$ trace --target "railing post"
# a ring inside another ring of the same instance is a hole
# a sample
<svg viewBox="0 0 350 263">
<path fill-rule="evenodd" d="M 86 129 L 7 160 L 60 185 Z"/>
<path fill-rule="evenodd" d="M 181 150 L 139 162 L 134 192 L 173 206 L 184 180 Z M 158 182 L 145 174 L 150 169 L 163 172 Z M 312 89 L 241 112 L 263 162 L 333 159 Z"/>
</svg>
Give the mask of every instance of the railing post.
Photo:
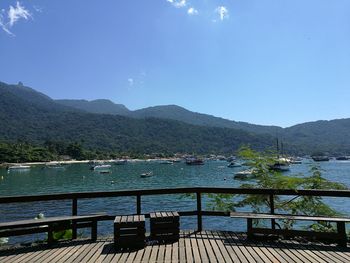
<svg viewBox="0 0 350 263">
<path fill-rule="evenodd" d="M 202 231 L 202 209 L 201 194 L 200 192 L 196 192 L 197 202 L 197 230 L 198 232 Z"/>
<path fill-rule="evenodd" d="M 137 196 L 137 214 L 140 215 L 141 213 L 141 195 L 137 195 L 136 198 Z"/>
<path fill-rule="evenodd" d="M 271 193 L 269 197 L 270 201 L 269 199 L 270 203 L 270 213 L 272 214 L 276 213 L 273 211 L 275 210 L 274 205 L 274 195 L 272 194 Z M 271 227 L 274 231 L 275 227 L 275 219 L 271 219 Z"/>
<path fill-rule="evenodd" d="M 78 206 L 78 202 L 77 198 L 73 198 L 72 201 L 72 216 L 76 216 L 77 214 Z M 76 223 L 73 222 L 72 227 L 72 239 L 76 239 L 77 237 L 77 232 Z"/>
</svg>

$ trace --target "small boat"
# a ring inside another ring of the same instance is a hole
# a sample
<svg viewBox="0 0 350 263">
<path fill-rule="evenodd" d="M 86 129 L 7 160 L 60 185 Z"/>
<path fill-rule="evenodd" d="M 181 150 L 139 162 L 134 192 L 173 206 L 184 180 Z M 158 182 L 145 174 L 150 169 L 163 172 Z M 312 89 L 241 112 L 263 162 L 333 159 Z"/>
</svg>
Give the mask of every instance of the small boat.
<svg viewBox="0 0 350 263">
<path fill-rule="evenodd" d="M 165 161 L 161 161 L 160 164 L 170 164 L 170 165 L 174 164 L 174 162 L 169 160 L 163 160 Z"/>
<path fill-rule="evenodd" d="M 350 159 L 348 156 L 340 156 L 335 158 L 337 159 L 335 160 L 338 160 L 345 161 Z"/>
<path fill-rule="evenodd" d="M 109 170 L 99 170 L 98 172 L 101 174 L 108 174 L 112 172 Z"/>
<path fill-rule="evenodd" d="M 10 166 L 7 168 L 10 172 L 10 170 L 17 170 L 15 171 L 22 170 L 29 170 L 31 167 L 28 165 L 12 165 L 14 166 Z"/>
<path fill-rule="evenodd" d="M 45 166 L 46 168 L 55 169 L 62 169 L 66 168 L 60 163 L 56 162 L 49 162 L 51 163 L 46 163 Z"/>
<path fill-rule="evenodd" d="M 234 179 L 239 179 L 244 180 L 249 179 L 253 177 L 254 170 L 252 169 L 246 169 L 248 170 L 244 170 L 236 173 L 235 172 Z"/>
<path fill-rule="evenodd" d="M 302 158 L 298 157 L 294 157 L 290 158 L 289 162 L 291 163 L 289 164 L 302 164 Z"/>
<path fill-rule="evenodd" d="M 243 165 L 234 162 L 233 160 L 232 162 L 231 162 L 226 166 L 230 168 L 240 167 Z"/>
<path fill-rule="evenodd" d="M 93 166 L 89 169 L 96 171 L 102 171 L 109 170 L 111 167 L 111 165 L 95 165 L 97 166 Z"/>
<path fill-rule="evenodd" d="M 290 167 L 288 163 L 275 162 L 277 163 L 274 164 L 269 167 L 270 169 L 270 170 L 282 172 L 289 171 L 290 169 Z"/>
<path fill-rule="evenodd" d="M 229 161 L 230 163 L 235 161 L 236 159 L 236 157 L 235 156 L 231 156 L 226 159 L 228 163 Z"/>
<path fill-rule="evenodd" d="M 186 158 L 186 164 L 189 165 L 203 165 L 204 163 L 205 162 L 201 159 L 193 157 L 189 158 Z"/>
<path fill-rule="evenodd" d="M 151 171 L 144 173 L 141 174 L 141 178 L 145 178 L 153 176 L 153 172 Z"/>
<path fill-rule="evenodd" d="M 328 161 L 331 159 L 327 156 L 313 156 L 311 157 L 315 162 L 319 162 Z"/>
</svg>

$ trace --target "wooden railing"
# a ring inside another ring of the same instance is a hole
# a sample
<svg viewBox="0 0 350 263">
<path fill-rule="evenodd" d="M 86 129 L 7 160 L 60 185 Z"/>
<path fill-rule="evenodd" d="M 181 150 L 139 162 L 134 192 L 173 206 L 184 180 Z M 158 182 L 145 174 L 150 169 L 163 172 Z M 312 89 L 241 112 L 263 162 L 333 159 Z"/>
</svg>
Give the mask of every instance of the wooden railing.
<svg viewBox="0 0 350 263">
<path fill-rule="evenodd" d="M 305 190 L 283 189 L 242 188 L 220 188 L 194 187 L 190 188 L 181 188 L 159 189 L 137 190 L 118 191 L 98 192 L 84 192 L 72 193 L 54 194 L 42 195 L 20 196 L 10 196 L 0 197 L 0 204 L 31 202 L 61 200 L 72 200 L 72 215 L 78 215 L 78 200 L 81 199 L 106 198 L 115 197 L 136 197 L 136 214 L 142 214 L 142 196 L 178 194 L 194 194 L 196 197 L 197 209 L 193 211 L 178 211 L 181 216 L 197 216 L 197 227 L 198 231 L 202 231 L 202 216 L 228 216 L 230 212 L 218 211 L 208 211 L 202 210 L 202 194 L 224 194 L 241 195 L 252 194 L 269 196 L 270 213 L 275 214 L 274 196 L 278 195 L 285 196 L 310 196 L 333 197 L 350 197 L 350 190 Z M 104 218 L 106 220 L 110 220 L 114 219 L 115 215 L 109 215 Z M 73 229 L 73 236 L 76 236 L 76 229 Z M 275 227 L 274 221 L 272 221 L 272 228 Z M 149 217 L 149 214 L 144 214 L 148 217 Z"/>
</svg>

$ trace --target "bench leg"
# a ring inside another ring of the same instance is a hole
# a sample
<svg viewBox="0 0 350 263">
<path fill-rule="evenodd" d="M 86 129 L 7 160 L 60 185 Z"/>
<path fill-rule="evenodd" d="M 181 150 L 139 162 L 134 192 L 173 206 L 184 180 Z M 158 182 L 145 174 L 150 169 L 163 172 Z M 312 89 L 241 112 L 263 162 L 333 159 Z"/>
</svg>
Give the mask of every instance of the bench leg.
<svg viewBox="0 0 350 263">
<path fill-rule="evenodd" d="M 247 218 L 247 234 L 248 238 L 252 238 L 253 236 L 253 225 L 252 218 Z"/>
<path fill-rule="evenodd" d="M 97 222 L 95 219 L 93 222 L 92 220 L 91 229 L 91 239 L 94 241 L 98 240 L 97 239 Z"/>
<path fill-rule="evenodd" d="M 347 247 L 347 237 L 346 233 L 345 222 L 337 222 L 337 231 L 340 239 L 339 240 L 338 245 L 342 247 Z"/>
</svg>

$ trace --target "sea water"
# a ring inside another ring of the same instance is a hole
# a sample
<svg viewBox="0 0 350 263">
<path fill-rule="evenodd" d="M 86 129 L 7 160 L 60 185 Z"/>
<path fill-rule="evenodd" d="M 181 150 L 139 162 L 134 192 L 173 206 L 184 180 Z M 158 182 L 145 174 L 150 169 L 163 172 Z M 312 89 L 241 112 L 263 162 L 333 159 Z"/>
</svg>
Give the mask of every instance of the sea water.
<svg viewBox="0 0 350 263">
<path fill-rule="evenodd" d="M 156 189 L 186 187 L 239 187 L 244 182 L 233 179 L 233 174 L 247 167 L 228 168 L 226 161 L 207 161 L 204 165 L 194 166 L 189 166 L 182 162 L 171 165 L 154 162 L 139 161 L 135 162 L 129 162 L 125 165 L 112 165 L 110 173 L 104 174 L 89 170 L 90 164 L 74 164 L 68 165 L 63 168 L 48 168 L 41 166 L 36 166 L 27 171 L 8 171 L 0 168 L 0 196 L 36 195 L 75 192 L 108 191 L 144 189 Z M 71 215 L 71 199 L 61 201 L 51 201 L 27 203 L 5 204 L 0 204 L 0 222 L 26 219 L 32 219 L 40 213 L 49 216 Z M 116 197 L 114 198 L 82 199 L 78 201 L 78 214 L 86 214 L 100 212 L 105 212 L 110 215 L 123 214 L 132 214 L 136 212 L 136 197 Z M 311 160 L 304 160 L 302 164 L 291 165 L 291 170 L 285 174 L 300 174 L 309 175 L 311 166 L 318 165 L 321 169 L 324 177 L 333 181 L 343 183 L 350 188 L 350 161 L 334 161 L 315 163 Z M 196 210 L 196 200 L 190 197 L 182 195 L 162 195 L 158 196 L 142 196 L 142 213 L 165 210 L 180 211 L 190 211 Z M 226 217 L 203 217 L 203 228 L 209 230 L 224 230 L 245 231 L 245 220 L 233 219 Z M 350 200 L 346 198 L 327 198 L 326 202 L 334 208 L 345 215 L 350 215 Z M 98 231 L 100 235 L 111 235 L 113 231 L 113 225 L 112 221 L 99 222 Z M 196 217 L 181 217 L 181 229 L 196 229 L 197 225 Z M 37 239 L 42 239 L 42 235 L 33 235 L 35 236 L 12 237 L 11 242 L 31 241 Z M 141 174 L 150 171 L 154 172 L 152 177 L 141 178 Z M 208 209 L 206 199 L 204 198 L 203 210 Z M 84 231 L 84 235 L 89 233 Z"/>
</svg>

